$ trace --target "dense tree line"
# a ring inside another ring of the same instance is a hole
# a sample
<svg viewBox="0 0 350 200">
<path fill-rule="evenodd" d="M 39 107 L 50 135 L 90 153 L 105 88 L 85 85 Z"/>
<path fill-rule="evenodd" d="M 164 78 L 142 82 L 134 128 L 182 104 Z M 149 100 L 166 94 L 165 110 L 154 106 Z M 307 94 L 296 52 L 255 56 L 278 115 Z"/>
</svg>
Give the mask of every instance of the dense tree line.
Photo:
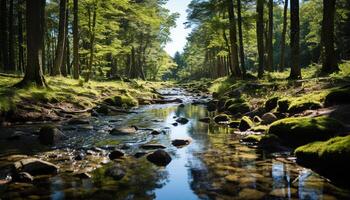
<svg viewBox="0 0 350 200">
<path fill-rule="evenodd" d="M 171 58 L 163 49 L 164 45 L 170 40 L 170 28 L 174 26 L 178 14 L 172 14 L 163 6 L 168 0 L 56 0 L 48 1 L 0 0 L 0 70 L 6 73 L 12 73 L 25 74 L 23 81 L 18 86 L 33 82 L 40 86 L 46 85 L 44 76 L 70 76 L 78 80 L 81 76 L 86 81 L 92 79 L 115 79 L 128 78 L 157 79 L 163 73 L 171 68 L 174 64 Z"/>
<path fill-rule="evenodd" d="M 183 53 L 177 56 L 186 61 L 179 71 L 180 76 L 191 78 L 207 77 L 214 78 L 230 75 L 242 78 L 246 77 L 246 70 L 257 72 L 259 78 L 263 77 L 265 71 L 277 71 L 290 70 L 290 79 L 301 79 L 301 67 L 306 67 L 313 63 L 318 63 L 322 65 L 321 74 L 328 74 L 338 70 L 338 63 L 344 60 L 350 59 L 350 53 L 348 49 L 350 42 L 350 32 L 349 28 L 350 18 L 350 0 L 310 0 L 306 1 L 290 0 L 218 0 L 192 0 L 189 6 L 188 15 L 188 26 L 194 29 L 188 38 L 188 42 Z"/>
</svg>

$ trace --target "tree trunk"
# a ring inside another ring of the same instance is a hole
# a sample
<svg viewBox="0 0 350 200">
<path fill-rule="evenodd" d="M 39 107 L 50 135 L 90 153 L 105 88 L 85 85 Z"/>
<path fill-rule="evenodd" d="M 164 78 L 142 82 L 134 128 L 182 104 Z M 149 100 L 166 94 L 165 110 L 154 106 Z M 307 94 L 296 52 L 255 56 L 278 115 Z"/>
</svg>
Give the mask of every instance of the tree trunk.
<svg viewBox="0 0 350 200">
<path fill-rule="evenodd" d="M 268 5 L 269 12 L 268 29 L 267 46 L 267 63 L 266 67 L 268 71 L 273 71 L 274 67 L 273 69 L 273 0 L 269 0 Z"/>
<path fill-rule="evenodd" d="M 234 9 L 233 0 L 227 0 L 228 5 L 229 21 L 230 28 L 229 29 L 230 34 L 231 52 L 231 57 L 233 73 L 234 76 L 239 77 L 241 76 L 241 71 L 239 65 L 238 54 L 237 39 L 236 26 L 236 22 L 234 14 Z"/>
<path fill-rule="evenodd" d="M 61 68 L 61 72 L 62 76 L 67 77 L 68 73 L 68 67 L 67 63 L 69 62 L 68 49 L 68 42 L 69 44 L 68 37 L 68 15 L 69 17 L 68 6 L 69 0 L 66 0 L 65 18 L 65 34 L 64 38 L 65 38 L 64 42 L 65 42 L 63 54 L 63 56 Z"/>
<path fill-rule="evenodd" d="M 13 0 L 10 0 L 8 22 L 9 43 L 9 65 L 8 67 L 10 71 L 14 72 L 16 69 L 15 57 L 14 50 L 14 42 L 15 44 L 14 35 L 14 19 L 13 21 L 14 5 Z"/>
<path fill-rule="evenodd" d="M 281 40 L 281 52 L 280 59 L 279 70 L 282 71 L 285 67 L 285 46 L 286 40 L 287 22 L 287 18 L 288 4 L 288 0 L 285 0 L 284 5 L 283 22 L 283 26 Z"/>
<path fill-rule="evenodd" d="M 334 24 L 335 8 L 336 0 L 324 0 L 323 3 L 323 12 L 322 33 L 321 32 L 322 39 L 322 50 L 324 50 L 324 55 L 322 64 L 322 68 L 321 73 L 326 74 L 332 73 L 336 71 L 339 71 L 339 69 L 335 53 L 334 44 Z"/>
<path fill-rule="evenodd" d="M 261 78 L 263 77 L 264 71 L 264 0 L 257 0 L 257 8 L 256 6 L 257 12 L 257 18 L 256 23 L 257 37 L 258 55 L 258 61 L 259 65 L 258 70 L 258 77 Z"/>
<path fill-rule="evenodd" d="M 90 80 L 92 73 L 92 69 L 94 54 L 94 47 L 95 35 L 96 17 L 97 13 L 96 9 L 97 5 L 95 4 L 93 5 L 93 9 L 92 26 L 90 32 L 90 56 L 88 66 L 88 72 L 85 78 L 85 82 L 88 82 Z"/>
<path fill-rule="evenodd" d="M 26 17 L 27 39 L 27 66 L 25 71 L 25 75 L 22 81 L 15 85 L 15 86 L 19 87 L 23 87 L 31 83 L 35 83 L 39 87 L 43 87 L 47 86 L 44 77 L 42 69 L 42 60 L 41 56 L 42 56 L 43 29 L 44 25 L 42 23 L 42 13 L 45 12 L 45 0 L 34 0 L 36 1 L 26 0 Z"/>
<path fill-rule="evenodd" d="M 73 22 L 73 78 L 75 79 L 79 79 L 79 38 L 78 23 L 79 25 L 78 18 L 78 0 L 74 0 L 73 3 L 73 13 L 74 17 Z"/>
<path fill-rule="evenodd" d="M 246 73 L 245 63 L 244 46 L 243 41 L 242 24 L 242 20 L 241 13 L 242 15 L 241 8 L 241 0 L 237 0 L 237 4 L 238 20 L 237 18 L 238 22 L 239 39 L 239 43 L 240 59 L 241 66 L 243 77 L 244 77 Z"/>
<path fill-rule="evenodd" d="M 1 67 L 5 70 L 3 71 L 8 71 L 10 70 L 9 65 L 8 42 L 8 24 L 7 15 L 8 17 L 7 10 L 7 0 L 1 0 L 0 5 L 0 43 L 1 55 L 1 59 L 2 63 L 0 63 Z"/>
<path fill-rule="evenodd" d="M 300 38 L 300 32 L 299 11 L 299 0 L 291 0 L 291 6 L 290 4 L 291 14 L 291 62 L 291 66 L 290 79 L 301 79 L 301 70 L 299 64 L 299 50 L 300 46 L 299 42 Z"/>
<path fill-rule="evenodd" d="M 23 74 L 24 70 L 24 57 L 23 40 L 23 9 L 22 4 L 23 6 L 23 0 L 18 0 L 17 10 L 18 24 L 18 68 Z"/>
<path fill-rule="evenodd" d="M 64 51 L 65 47 L 66 25 L 65 26 L 66 20 L 66 0 L 60 0 L 60 4 L 59 19 L 58 38 L 56 52 L 52 74 L 54 76 L 61 75 L 61 68 L 63 64 Z"/>
</svg>

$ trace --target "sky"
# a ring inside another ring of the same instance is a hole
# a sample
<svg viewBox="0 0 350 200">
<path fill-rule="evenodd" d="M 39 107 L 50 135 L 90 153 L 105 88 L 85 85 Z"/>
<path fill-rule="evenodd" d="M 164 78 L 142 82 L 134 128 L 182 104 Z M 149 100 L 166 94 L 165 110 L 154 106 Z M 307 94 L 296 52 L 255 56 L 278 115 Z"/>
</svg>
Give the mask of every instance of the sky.
<svg viewBox="0 0 350 200">
<path fill-rule="evenodd" d="M 187 9 L 187 5 L 192 1 L 190 0 L 169 0 L 165 7 L 170 10 L 171 14 L 176 12 L 180 14 L 180 16 L 177 20 L 177 26 L 171 30 L 171 36 L 172 42 L 170 42 L 166 45 L 165 49 L 167 53 L 171 56 L 173 56 L 174 55 L 176 51 L 182 52 L 183 49 L 186 43 L 186 38 L 191 31 L 191 29 L 185 29 L 185 25 L 183 24 L 184 22 L 185 24 L 187 15 L 186 11 Z"/>
</svg>

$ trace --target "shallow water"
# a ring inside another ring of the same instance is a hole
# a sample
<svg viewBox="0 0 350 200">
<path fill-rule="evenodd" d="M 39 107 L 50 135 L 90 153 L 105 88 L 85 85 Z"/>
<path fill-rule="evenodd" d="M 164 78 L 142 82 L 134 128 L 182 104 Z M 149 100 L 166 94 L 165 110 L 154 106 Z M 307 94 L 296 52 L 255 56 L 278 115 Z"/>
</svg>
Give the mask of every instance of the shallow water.
<svg viewBox="0 0 350 200">
<path fill-rule="evenodd" d="M 104 175 L 104 171 L 113 163 L 101 164 L 99 159 L 95 166 L 101 166 L 92 172 L 93 178 L 89 179 L 76 178 L 71 175 L 71 170 L 67 170 L 56 177 L 38 179 L 32 184 L 11 184 L 4 186 L 0 186 L 0 199 L 50 199 L 54 200 L 67 199 L 162 199 L 166 200 L 193 199 L 350 199 L 349 191 L 335 186 L 330 182 L 312 171 L 297 165 L 287 152 L 275 154 L 269 154 L 247 146 L 239 142 L 242 135 L 235 130 L 213 124 L 206 124 L 198 121 L 198 119 L 215 114 L 207 112 L 205 106 L 189 104 L 192 98 L 178 91 L 170 90 L 174 98 L 179 97 L 185 100 L 185 107 L 181 108 L 174 104 L 144 106 L 136 110 L 138 113 L 96 118 L 92 118 L 90 126 L 70 126 L 60 123 L 60 127 L 70 138 L 54 147 L 56 153 L 68 154 L 76 149 L 84 149 L 97 146 L 108 148 L 115 146 L 121 147 L 126 144 L 130 147 L 125 150 L 129 157 L 120 162 L 126 167 L 127 175 L 120 181 L 116 181 Z M 23 125 L 1 130 L 0 143 L 0 167 L 5 165 L 4 159 L 7 155 L 16 154 L 32 154 L 50 161 L 71 164 L 71 161 L 50 160 L 47 154 L 53 150 L 38 144 L 35 135 L 31 134 L 40 128 L 40 125 Z M 138 159 L 131 157 L 135 153 L 141 151 L 139 145 L 149 142 L 158 143 L 167 146 L 166 151 L 171 154 L 172 160 L 170 164 L 164 168 L 157 167 L 147 161 L 144 157 Z M 109 135 L 108 131 L 114 127 L 133 125 L 143 128 L 165 130 L 166 134 L 154 136 L 150 135 L 150 131 L 138 131 L 136 135 L 122 137 Z M 191 138 L 193 143 L 182 148 L 177 148 L 171 145 L 171 139 Z M 174 116 L 187 118 L 191 121 L 184 125 L 172 126 L 175 121 Z M 15 132 L 21 136 L 20 141 L 11 141 L 4 139 Z M 87 163 L 77 163 L 85 169 L 91 166 Z M 0 175 L 5 176 L 5 172 Z"/>
</svg>

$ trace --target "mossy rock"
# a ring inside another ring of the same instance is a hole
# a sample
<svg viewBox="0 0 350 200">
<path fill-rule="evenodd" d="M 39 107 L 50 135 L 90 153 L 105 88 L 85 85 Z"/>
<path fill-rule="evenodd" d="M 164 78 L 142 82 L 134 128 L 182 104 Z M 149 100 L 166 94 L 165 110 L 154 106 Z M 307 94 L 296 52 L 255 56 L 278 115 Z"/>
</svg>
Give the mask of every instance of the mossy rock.
<svg viewBox="0 0 350 200">
<path fill-rule="evenodd" d="M 282 140 L 283 140 L 286 145 L 294 147 L 304 145 L 311 142 L 318 141 L 323 141 L 335 136 L 342 130 L 344 126 L 338 121 L 332 118 L 325 116 L 322 116 L 313 118 L 309 117 L 286 118 L 275 122 L 271 124 L 267 134 L 273 134 L 277 136 Z"/>
<path fill-rule="evenodd" d="M 274 109 L 278 106 L 279 97 L 273 97 L 269 99 L 265 102 L 265 109 L 266 111 L 270 111 Z"/>
<path fill-rule="evenodd" d="M 287 112 L 289 108 L 290 102 L 288 99 L 283 99 L 279 100 L 277 104 L 278 104 L 277 111 L 281 112 L 284 113 L 282 112 Z"/>
<path fill-rule="evenodd" d="M 245 116 L 243 117 L 242 118 L 240 122 L 239 129 L 241 131 L 245 131 L 249 129 L 254 126 L 254 123 L 253 122 L 249 117 Z"/>
<path fill-rule="evenodd" d="M 228 115 L 224 114 L 220 114 L 214 117 L 214 121 L 217 123 L 222 123 L 230 121 L 230 117 Z"/>
<path fill-rule="evenodd" d="M 238 128 L 240 123 L 240 121 L 236 120 L 232 120 L 234 121 L 230 121 L 228 124 L 230 128 Z"/>
<path fill-rule="evenodd" d="M 235 103 L 237 104 L 230 105 L 227 109 L 227 111 L 231 114 L 240 114 L 238 113 L 242 114 L 246 113 L 250 111 L 250 107 L 248 103 Z"/>
<path fill-rule="evenodd" d="M 348 178 L 350 178 L 349 164 L 350 162 L 350 135 L 343 137 L 336 137 L 324 142 L 316 142 L 299 147 L 295 150 L 295 154 L 297 157 L 297 162 L 312 168 L 317 169 L 322 173 L 328 176 L 334 177 L 338 179 L 342 179 L 348 182 Z"/>
<path fill-rule="evenodd" d="M 288 113 L 298 113 L 302 112 L 306 110 L 313 110 L 317 109 L 322 108 L 322 104 L 318 102 L 306 101 L 295 101 L 297 102 L 292 102 L 288 109 Z"/>
<path fill-rule="evenodd" d="M 325 107 L 334 106 L 332 105 L 349 104 L 350 102 L 350 86 L 347 86 L 339 89 L 335 89 L 333 90 L 326 96 L 324 104 L 325 104 Z"/>
<path fill-rule="evenodd" d="M 243 142 L 252 143 L 259 143 L 263 136 L 264 135 L 260 135 L 253 134 L 249 135 L 243 138 L 242 140 Z"/>
<path fill-rule="evenodd" d="M 269 128 L 269 126 L 263 125 L 257 125 L 259 126 L 252 127 L 250 130 L 254 132 L 266 132 Z"/>
<path fill-rule="evenodd" d="M 128 94 L 124 94 L 126 95 L 120 95 L 109 98 L 104 101 L 106 103 L 112 106 L 123 107 L 127 108 L 132 107 L 138 106 L 138 101 L 134 98 Z"/>
<path fill-rule="evenodd" d="M 245 103 L 245 100 L 241 98 L 233 98 L 226 100 L 224 107 L 227 108 L 228 108 L 232 105 L 241 103 Z"/>
</svg>

